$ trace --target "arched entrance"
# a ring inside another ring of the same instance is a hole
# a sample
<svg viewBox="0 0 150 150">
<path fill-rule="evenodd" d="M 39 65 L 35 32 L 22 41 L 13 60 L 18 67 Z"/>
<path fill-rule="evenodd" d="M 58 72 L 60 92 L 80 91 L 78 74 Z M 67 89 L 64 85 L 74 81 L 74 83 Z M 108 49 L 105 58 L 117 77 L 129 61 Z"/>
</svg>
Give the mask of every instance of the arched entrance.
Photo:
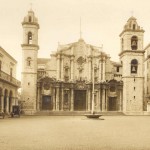
<svg viewBox="0 0 150 150">
<path fill-rule="evenodd" d="M 42 98 L 42 110 L 52 110 L 53 108 L 52 97 L 48 95 L 43 95 Z"/>
<path fill-rule="evenodd" d="M 75 90 L 74 93 L 74 110 L 77 111 L 85 111 L 86 109 L 86 90 Z"/>
<path fill-rule="evenodd" d="M 117 98 L 115 97 L 109 97 L 108 100 L 108 111 L 117 111 Z"/>
</svg>

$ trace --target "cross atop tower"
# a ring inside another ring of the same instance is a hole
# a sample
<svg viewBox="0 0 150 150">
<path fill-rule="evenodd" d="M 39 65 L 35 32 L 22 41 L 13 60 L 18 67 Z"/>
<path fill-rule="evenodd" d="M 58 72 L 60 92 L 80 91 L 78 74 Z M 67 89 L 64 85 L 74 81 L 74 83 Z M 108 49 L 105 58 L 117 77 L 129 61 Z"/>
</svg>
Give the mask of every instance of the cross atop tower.
<svg viewBox="0 0 150 150">
<path fill-rule="evenodd" d="M 132 9 L 131 14 L 132 18 L 134 15 L 134 11 Z"/>
<path fill-rule="evenodd" d="M 30 10 L 32 10 L 32 3 L 30 3 Z"/>
</svg>

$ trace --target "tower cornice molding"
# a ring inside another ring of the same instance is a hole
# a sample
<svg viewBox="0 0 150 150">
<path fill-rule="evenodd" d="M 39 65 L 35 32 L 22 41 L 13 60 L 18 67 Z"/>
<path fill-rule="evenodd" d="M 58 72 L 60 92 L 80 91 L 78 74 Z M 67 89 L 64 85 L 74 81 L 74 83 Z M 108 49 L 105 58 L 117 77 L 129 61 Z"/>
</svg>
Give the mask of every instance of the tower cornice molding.
<svg viewBox="0 0 150 150">
<path fill-rule="evenodd" d="M 22 22 L 22 26 L 27 25 L 34 25 L 38 27 L 38 30 L 40 28 L 39 24 L 35 22 Z"/>
<path fill-rule="evenodd" d="M 119 55 L 120 56 L 124 54 L 125 53 L 140 53 L 144 54 L 146 52 L 142 50 L 124 50 L 126 51 L 122 51 Z"/>
<path fill-rule="evenodd" d="M 24 47 L 28 47 L 29 48 L 30 47 L 35 48 L 36 47 L 38 51 L 39 47 L 39 46 L 35 44 L 21 44 L 22 48 Z"/>
<path fill-rule="evenodd" d="M 142 29 L 138 30 L 128 29 L 126 29 L 122 31 L 119 36 L 121 37 L 123 34 L 123 33 L 128 32 L 133 32 L 131 33 L 136 32 L 140 32 L 144 33 L 146 31 Z"/>
</svg>

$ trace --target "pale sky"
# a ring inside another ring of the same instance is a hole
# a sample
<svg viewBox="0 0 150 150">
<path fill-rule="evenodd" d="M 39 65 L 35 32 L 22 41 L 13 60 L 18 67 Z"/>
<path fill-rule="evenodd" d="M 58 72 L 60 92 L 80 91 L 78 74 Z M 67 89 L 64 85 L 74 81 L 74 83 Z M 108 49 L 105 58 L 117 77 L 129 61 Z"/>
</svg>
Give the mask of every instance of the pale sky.
<svg viewBox="0 0 150 150">
<path fill-rule="evenodd" d="M 111 56 L 111 60 L 118 61 L 119 57 L 118 55 L 120 51 L 120 40 L 119 35 L 122 31 L 124 26 L 127 21 L 132 15 L 137 18 L 138 24 L 145 30 L 144 39 L 144 48 L 150 41 L 150 0 L 0 0 L 0 40 L 0 46 L 2 47 L 17 60 L 18 64 L 17 71 L 17 77 L 20 81 L 21 77 L 22 55 L 22 47 L 21 49 L 22 39 L 23 35 L 21 22 L 22 22 L 24 17 L 30 9 L 30 5 L 32 2 L 32 8 L 35 13 L 35 16 L 38 18 L 40 27 L 39 34 L 39 44 L 40 48 L 38 52 L 38 57 L 49 58 L 52 51 L 57 51 L 58 42 L 61 44 L 67 44 L 72 43 L 78 41 L 80 34 L 80 16 L 82 19 L 82 37 L 86 43 L 94 45 L 99 46 L 103 45 L 103 51 L 104 51 Z"/>
</svg>

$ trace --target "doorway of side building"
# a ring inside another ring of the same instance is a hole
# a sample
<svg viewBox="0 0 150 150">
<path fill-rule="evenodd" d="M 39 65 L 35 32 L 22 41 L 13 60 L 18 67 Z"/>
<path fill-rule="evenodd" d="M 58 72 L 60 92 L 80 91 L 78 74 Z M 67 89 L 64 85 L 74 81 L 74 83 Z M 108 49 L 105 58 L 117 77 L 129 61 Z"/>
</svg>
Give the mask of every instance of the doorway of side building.
<svg viewBox="0 0 150 150">
<path fill-rule="evenodd" d="M 51 96 L 43 96 L 42 99 L 42 110 L 52 110 L 53 108 L 52 100 Z"/>
<path fill-rule="evenodd" d="M 86 90 L 75 90 L 74 93 L 74 110 L 77 111 L 85 111 L 86 109 Z"/>
<path fill-rule="evenodd" d="M 108 102 L 108 111 L 117 111 L 117 98 L 115 97 L 109 97 Z"/>
</svg>

